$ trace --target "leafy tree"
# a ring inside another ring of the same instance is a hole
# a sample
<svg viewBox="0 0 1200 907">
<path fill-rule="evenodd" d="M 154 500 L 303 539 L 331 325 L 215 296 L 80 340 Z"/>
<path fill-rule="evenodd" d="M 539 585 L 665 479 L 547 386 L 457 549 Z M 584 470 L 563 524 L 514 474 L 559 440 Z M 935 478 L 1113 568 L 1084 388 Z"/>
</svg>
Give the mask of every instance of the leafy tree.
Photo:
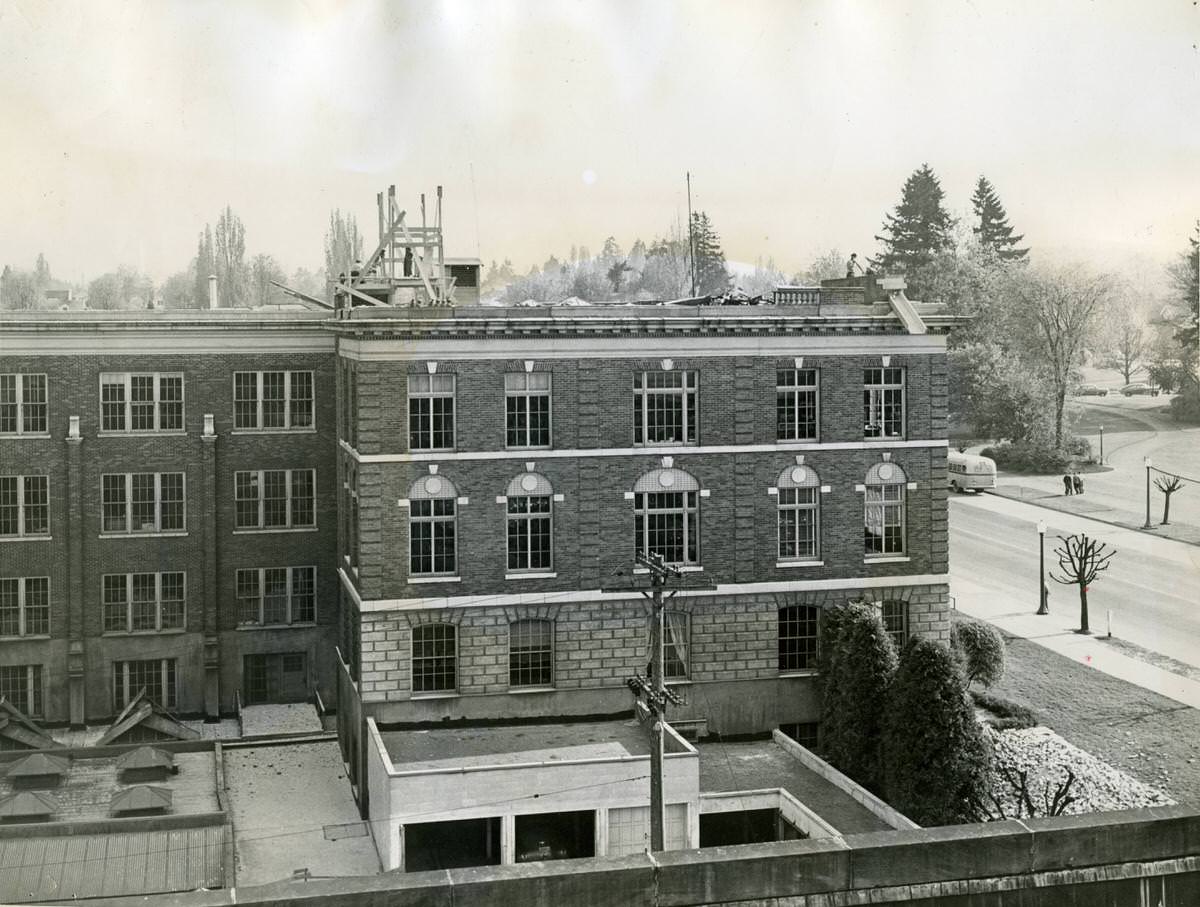
<svg viewBox="0 0 1200 907">
<path fill-rule="evenodd" d="M 731 281 L 725 262 L 725 257 L 720 245 L 720 239 L 706 212 L 700 211 L 692 214 L 692 234 L 691 238 L 696 276 L 696 292 L 700 295 L 714 295 L 724 293 L 729 289 Z"/>
<path fill-rule="evenodd" d="M 219 296 L 222 307 L 235 307 L 244 304 L 246 296 L 247 270 L 245 259 L 245 230 L 239 217 L 233 213 L 231 207 L 227 205 L 219 218 L 214 234 Z"/>
<path fill-rule="evenodd" d="M 990 747 L 978 723 L 962 677 L 952 653 L 944 645 L 916 637 L 906 645 L 888 695 L 883 727 L 884 787 L 889 804 L 924 827 L 973 821 L 987 794 L 990 769 Z"/>
<path fill-rule="evenodd" d="M 738 288 L 750 296 L 757 296 L 770 297 L 776 288 L 789 282 L 788 278 L 778 267 L 772 258 L 768 258 L 765 262 L 760 258 L 756 260 L 754 271 L 740 280 Z"/>
<path fill-rule="evenodd" d="M 619 295 L 621 291 L 621 286 L 624 280 L 625 273 L 633 270 L 626 260 L 615 261 L 607 270 L 606 273 L 607 278 L 611 284 L 614 293 Z"/>
<path fill-rule="evenodd" d="M 793 284 L 805 286 L 818 286 L 822 280 L 840 278 L 844 276 L 845 266 L 845 258 L 839 250 L 835 249 L 830 250 L 814 259 L 806 269 L 795 274 L 792 279 Z"/>
<path fill-rule="evenodd" d="M 905 181 L 901 200 L 894 213 L 885 215 L 883 234 L 874 237 L 883 244 L 881 253 L 873 264 L 886 273 L 897 272 L 911 275 L 936 253 L 951 247 L 953 220 L 943 206 L 944 193 L 936 176 L 926 163 Z"/>
<path fill-rule="evenodd" d="M 1054 389 L 1042 372 L 1027 367 L 1021 360 L 995 342 L 976 343 L 950 350 L 948 354 L 948 368 L 950 375 L 948 404 L 951 421 L 958 426 L 968 427 L 973 437 L 1002 439 L 1049 447 L 1053 437 Z"/>
<path fill-rule="evenodd" d="M 44 254 L 39 252 L 35 265 L 34 278 L 39 294 L 48 286 L 51 281 L 51 274 L 49 266 Z"/>
<path fill-rule="evenodd" d="M 978 224 L 972 229 L 981 245 L 1004 261 L 1022 261 L 1027 255 L 1030 249 L 1017 247 L 1018 243 L 1023 239 L 1023 235 L 1013 235 L 1013 229 L 1008 223 L 1006 212 L 990 182 L 982 174 L 978 180 L 972 202 L 975 215 L 978 219 Z"/>
<path fill-rule="evenodd" d="M 193 296 L 196 282 L 190 270 L 182 271 L 170 276 L 162 286 L 161 293 L 164 307 L 168 309 L 184 309 L 199 307 Z"/>
<path fill-rule="evenodd" d="M 1143 318 L 1132 306 L 1123 293 L 1121 298 L 1115 300 L 1110 312 L 1105 317 L 1102 332 L 1102 347 L 1105 354 L 1103 361 L 1121 372 L 1127 385 L 1132 380 L 1132 376 L 1148 350 L 1149 340 Z"/>
<path fill-rule="evenodd" d="M 960 657 L 967 686 L 977 681 L 985 687 L 991 687 L 1002 678 L 1005 668 L 1005 648 L 1003 639 L 998 630 L 989 624 L 972 621 L 956 622 L 951 629 L 951 650 Z"/>
<path fill-rule="evenodd" d="M 1190 250 L 1180 256 L 1168 271 L 1176 295 L 1177 325 L 1174 336 L 1180 347 L 1179 395 L 1171 401 L 1171 409 L 1176 418 L 1200 423 L 1200 221 L 1197 221 L 1195 236 L 1189 238 Z"/>
<path fill-rule="evenodd" d="M 1090 633 L 1087 595 L 1090 586 L 1101 572 L 1107 569 L 1115 551 L 1106 551 L 1106 544 L 1090 538 L 1085 534 L 1077 535 L 1073 534 L 1067 537 L 1059 536 L 1059 543 L 1054 552 L 1058 559 L 1059 572 L 1050 571 L 1051 578 L 1062 585 L 1075 585 L 1079 586 L 1080 604 L 1080 633 Z"/>
<path fill-rule="evenodd" d="M 836 621 L 836 636 L 828 640 L 833 649 L 828 664 L 829 673 L 822 676 L 822 754 L 829 762 L 866 787 L 879 790 L 882 779 L 880 735 L 887 703 L 887 692 L 898 663 L 895 647 L 883 624 L 879 609 L 864 602 L 855 602 L 843 608 Z"/>
<path fill-rule="evenodd" d="M 216 256 L 211 227 L 207 224 L 199 236 L 196 258 L 193 265 L 194 275 L 194 290 L 192 295 L 193 303 L 197 308 L 207 308 L 209 296 L 209 277 L 217 274 Z"/>
<path fill-rule="evenodd" d="M 273 285 L 272 281 L 284 282 L 285 275 L 282 269 L 274 258 L 267 254 L 260 254 L 255 256 L 251 263 L 250 271 L 251 277 L 251 298 L 254 304 L 258 306 L 268 305 L 278 300 L 281 291 Z"/>
<path fill-rule="evenodd" d="M 153 299 L 154 293 L 153 284 L 148 277 L 127 266 L 120 266 L 117 271 L 100 275 L 89 284 L 87 304 L 90 309 L 119 309 L 143 307 Z"/>
<path fill-rule="evenodd" d="M 654 298 L 666 300 L 688 297 L 691 292 L 691 279 L 689 267 L 690 255 L 687 237 L 683 235 L 681 228 L 676 224 L 665 238 L 655 239 L 650 246 L 642 273 L 641 289 Z"/>
<path fill-rule="evenodd" d="M 506 258 L 500 266 L 493 259 L 483 280 L 483 288 L 485 292 L 494 292 L 504 289 L 516 278 L 512 261 Z"/>
<path fill-rule="evenodd" d="M 351 214 L 343 214 L 338 208 L 330 213 L 329 227 L 325 237 L 325 273 L 335 279 L 340 275 L 349 274 L 355 261 L 361 258 L 363 253 L 363 241 L 358 229 L 355 217 Z"/>
<path fill-rule="evenodd" d="M 620 246 L 612 235 L 605 239 L 600 255 L 600 259 L 602 263 L 610 265 L 620 260 L 624 257 Z"/>
<path fill-rule="evenodd" d="M 34 273 L 15 270 L 6 265 L 0 280 L 0 307 L 10 310 L 31 310 L 37 307 L 40 295 Z"/>
</svg>

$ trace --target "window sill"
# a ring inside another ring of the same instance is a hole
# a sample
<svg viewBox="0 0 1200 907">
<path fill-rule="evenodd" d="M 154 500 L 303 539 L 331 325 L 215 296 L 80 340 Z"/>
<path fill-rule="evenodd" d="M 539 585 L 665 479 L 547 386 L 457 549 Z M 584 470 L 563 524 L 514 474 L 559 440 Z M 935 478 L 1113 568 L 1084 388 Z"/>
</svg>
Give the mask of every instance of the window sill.
<svg viewBox="0 0 1200 907">
<path fill-rule="evenodd" d="M 8 636 L 0 636 L 0 644 L 14 642 L 37 641 L 49 641 L 51 638 L 50 634 L 28 634 L 30 635 Z"/>
<path fill-rule="evenodd" d="M 231 534 L 238 535 L 268 534 L 275 533 L 310 533 L 319 531 L 317 526 L 310 527 L 294 527 L 260 528 L 234 529 Z"/>
<path fill-rule="evenodd" d="M 700 573 L 705 569 L 699 565 L 675 565 L 667 564 L 681 573 Z M 636 575 L 644 575 L 650 572 L 649 568 L 641 567 L 634 567 L 631 572 Z"/>
<path fill-rule="evenodd" d="M 423 448 L 410 446 L 408 450 L 409 453 L 431 454 L 444 453 L 448 454 L 457 452 L 457 448 L 453 447 L 445 448 Z"/>
<path fill-rule="evenodd" d="M 679 447 L 697 447 L 701 445 L 696 440 L 686 441 L 665 440 L 667 441 L 647 442 L 634 442 L 632 446 L 638 449 L 672 448 Z"/>
<path fill-rule="evenodd" d="M 780 671 L 777 676 L 782 679 L 791 678 L 806 678 L 818 676 L 819 672 L 816 668 L 806 669 L 790 671 Z"/>
<path fill-rule="evenodd" d="M 156 430 L 150 429 L 148 430 L 130 430 L 126 431 L 116 430 L 102 430 L 97 432 L 96 438 L 145 437 L 186 437 L 187 433 L 186 430 Z"/>
<path fill-rule="evenodd" d="M 690 678 L 667 678 L 664 683 L 666 687 L 687 686 L 693 685 Z"/>
<path fill-rule="evenodd" d="M 48 432 L 17 432 L 13 433 L 0 433 L 0 438 L 6 441 L 15 440 L 52 440 L 52 435 Z"/>
<path fill-rule="evenodd" d="M 459 698 L 459 693 L 456 691 L 433 691 L 427 692 L 412 693 L 409 700 L 433 700 Z"/>
<path fill-rule="evenodd" d="M 778 568 L 794 568 L 821 567 L 825 566 L 824 560 L 801 560 L 799 561 L 777 561 L 775 565 Z"/>
<path fill-rule="evenodd" d="M 820 443 L 819 437 L 813 437 L 811 438 L 800 438 L 776 439 L 776 445 L 781 448 L 787 448 L 790 446 L 808 445 Z"/>
<path fill-rule="evenodd" d="M 187 537 L 188 531 L 166 531 L 164 532 L 102 532 L 97 537 L 101 539 L 118 539 L 141 538 L 170 538 Z"/>
<path fill-rule="evenodd" d="M 318 625 L 314 622 L 296 622 L 288 624 L 240 624 L 235 628 L 237 632 L 248 631 L 292 629 L 312 629 Z"/>
<path fill-rule="evenodd" d="M 106 638 L 150 637 L 181 635 L 188 631 L 184 628 L 170 628 L 172 629 L 150 630 L 137 630 L 103 631 L 101 635 Z"/>
<path fill-rule="evenodd" d="M 558 576 L 557 572 L 528 572 L 524 573 L 505 573 L 505 580 L 520 580 L 543 579 L 552 579 Z"/>
<path fill-rule="evenodd" d="M 556 687 L 552 686 L 532 686 L 528 687 L 510 687 L 508 691 L 510 695 L 540 694 L 556 692 Z"/>
<path fill-rule="evenodd" d="M 425 584 L 448 583 L 456 583 L 461 582 L 461 577 L 456 575 L 448 575 L 446 576 L 425 576 L 409 577 L 406 582 L 410 585 Z"/>
<path fill-rule="evenodd" d="M 892 442 L 897 442 L 905 440 L 904 435 L 890 436 L 870 436 L 868 435 L 863 437 L 863 441 L 871 441 L 887 443 Z"/>
<path fill-rule="evenodd" d="M 53 537 L 47 533 L 46 535 L 3 536 L 0 536 L 0 542 L 25 542 L 52 541 Z"/>
<path fill-rule="evenodd" d="M 554 446 L 550 444 L 545 445 L 517 445 L 515 446 L 506 444 L 504 450 L 517 452 L 522 451 L 551 450 Z"/>
<path fill-rule="evenodd" d="M 907 556 L 882 556 L 880 557 L 868 557 L 864 558 L 864 564 L 895 563 L 906 563 L 911 561 L 911 557 Z"/>
<path fill-rule="evenodd" d="M 233 429 L 228 433 L 232 436 L 245 435 L 266 435 L 289 434 L 316 434 L 317 430 L 315 426 L 311 427 L 299 428 L 247 428 Z"/>
</svg>

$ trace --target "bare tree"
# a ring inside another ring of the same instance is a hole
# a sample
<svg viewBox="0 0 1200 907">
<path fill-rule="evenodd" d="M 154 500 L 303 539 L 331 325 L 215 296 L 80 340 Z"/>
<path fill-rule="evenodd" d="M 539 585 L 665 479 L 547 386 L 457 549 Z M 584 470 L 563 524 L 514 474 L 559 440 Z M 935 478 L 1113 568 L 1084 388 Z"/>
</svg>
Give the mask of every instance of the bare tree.
<svg viewBox="0 0 1200 907">
<path fill-rule="evenodd" d="M 274 258 L 268 254 L 258 254 L 251 260 L 251 291 L 254 304 L 260 306 L 270 305 L 279 293 L 278 289 L 273 285 L 272 281 L 282 282 L 285 278 L 282 269 Z"/>
<path fill-rule="evenodd" d="M 1062 576 L 1050 571 L 1051 578 L 1063 585 L 1078 584 L 1080 597 L 1080 633 L 1089 633 L 1088 602 L 1087 596 L 1090 584 L 1095 580 L 1099 573 L 1107 569 L 1115 551 L 1106 552 L 1104 543 L 1089 538 L 1086 534 L 1078 535 L 1073 534 L 1067 537 L 1059 536 L 1061 544 L 1054 549 Z"/>
<path fill-rule="evenodd" d="M 1155 484 L 1164 494 L 1164 509 L 1161 525 L 1169 525 L 1169 507 L 1171 495 L 1177 491 L 1182 489 L 1184 485 L 1183 481 L 1177 476 L 1173 475 L 1164 475 L 1155 479 Z"/>
<path fill-rule="evenodd" d="M 1110 363 L 1122 373 L 1125 383 L 1130 383 L 1132 376 L 1148 351 L 1149 344 L 1144 321 L 1141 315 L 1130 307 L 1124 297 L 1116 302 L 1116 307 L 1107 321 L 1104 333 L 1104 350 L 1107 357 L 1106 364 Z"/>
<path fill-rule="evenodd" d="M 1013 815 L 1006 810 L 1003 799 L 995 789 L 989 792 L 990 805 L 980 802 L 974 804 L 980 817 L 992 820 L 1034 818 L 1040 815 L 1048 817 L 1062 815 L 1068 807 L 1078 799 L 1070 793 L 1077 778 L 1071 769 L 1065 768 L 1066 778 L 1052 788 L 1049 780 L 1043 782 L 1040 803 L 1035 803 L 1029 790 L 1028 771 L 1001 764 L 996 771 L 997 780 L 1003 780 L 1008 787 L 1013 803 Z"/>
<path fill-rule="evenodd" d="M 1055 407 L 1054 440 L 1056 448 L 1062 445 L 1066 396 L 1110 287 L 1108 276 L 1091 274 L 1079 268 L 1062 270 L 1042 270 L 1026 275 L 1015 283 L 1017 304 L 1011 312 L 1010 328 L 1025 348 L 1027 358 L 1042 365 L 1053 386 Z"/>
</svg>

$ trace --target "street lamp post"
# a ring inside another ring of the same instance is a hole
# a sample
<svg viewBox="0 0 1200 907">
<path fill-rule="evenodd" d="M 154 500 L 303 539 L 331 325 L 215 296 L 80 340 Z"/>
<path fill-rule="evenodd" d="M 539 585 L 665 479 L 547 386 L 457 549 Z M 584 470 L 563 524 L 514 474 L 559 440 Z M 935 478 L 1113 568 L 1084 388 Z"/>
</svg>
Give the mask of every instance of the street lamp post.
<svg viewBox="0 0 1200 907">
<path fill-rule="evenodd" d="M 1049 613 L 1047 599 L 1045 581 L 1044 552 L 1044 541 L 1046 530 L 1046 523 L 1039 521 L 1037 524 L 1037 530 L 1039 538 L 1039 607 L 1036 614 L 1041 615 L 1045 615 Z"/>
<path fill-rule="evenodd" d="M 1101 466 L 1104 462 L 1104 429 L 1103 425 L 1099 425 L 1099 439 L 1100 449 L 1099 460 Z"/>
<path fill-rule="evenodd" d="M 1150 456 L 1144 457 L 1144 464 L 1146 471 L 1146 490 L 1145 497 L 1146 501 L 1145 522 L 1142 528 L 1147 530 L 1152 528 L 1151 519 L 1151 472 L 1152 462 Z"/>
</svg>

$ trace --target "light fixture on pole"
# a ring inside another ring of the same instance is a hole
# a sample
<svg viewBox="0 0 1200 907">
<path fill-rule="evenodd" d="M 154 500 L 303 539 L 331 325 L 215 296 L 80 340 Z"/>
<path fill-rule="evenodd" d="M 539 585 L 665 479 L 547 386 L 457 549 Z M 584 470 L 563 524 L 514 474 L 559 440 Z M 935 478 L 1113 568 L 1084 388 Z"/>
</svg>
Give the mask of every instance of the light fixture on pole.
<svg viewBox="0 0 1200 907">
<path fill-rule="evenodd" d="M 1046 524 L 1040 520 L 1037 524 L 1037 530 L 1039 538 L 1039 607 L 1036 614 L 1040 615 L 1044 615 L 1048 614 L 1047 590 L 1045 582 L 1044 549 L 1044 541 L 1046 530 Z"/>
<path fill-rule="evenodd" d="M 1150 456 L 1144 457 L 1144 464 L 1146 472 L 1146 486 L 1145 498 L 1146 502 L 1145 517 L 1145 522 L 1142 528 L 1147 530 L 1152 528 L 1150 508 L 1151 508 L 1151 474 L 1152 462 Z"/>
</svg>

